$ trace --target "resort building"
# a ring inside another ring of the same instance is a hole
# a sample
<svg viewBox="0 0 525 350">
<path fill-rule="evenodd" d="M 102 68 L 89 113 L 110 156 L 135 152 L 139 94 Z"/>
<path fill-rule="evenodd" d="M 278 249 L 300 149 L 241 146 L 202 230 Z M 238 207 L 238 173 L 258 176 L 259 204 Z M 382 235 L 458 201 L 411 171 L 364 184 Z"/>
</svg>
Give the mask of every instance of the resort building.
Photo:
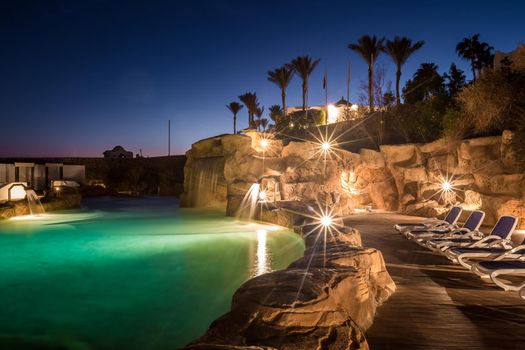
<svg viewBox="0 0 525 350">
<path fill-rule="evenodd" d="M 13 163 L 0 163 L 0 202 L 12 200 L 21 198 L 11 198 L 14 190 L 16 192 L 18 187 L 22 186 L 31 188 L 37 191 L 41 191 L 50 188 L 54 181 L 60 181 L 62 180 L 73 181 L 77 183 L 83 183 L 85 179 L 85 165 L 67 165 L 60 163 L 46 163 L 40 164 L 32 162 L 15 162 Z"/>
<path fill-rule="evenodd" d="M 335 103 L 328 104 L 328 107 L 324 105 L 320 105 L 310 106 L 307 108 L 310 110 L 324 111 L 328 108 L 327 124 L 329 124 L 358 119 L 366 114 L 368 107 L 348 102 L 343 98 Z M 302 110 L 302 106 L 298 106 L 294 107 L 287 107 L 286 111 L 288 115 Z"/>
<path fill-rule="evenodd" d="M 133 158 L 133 152 L 127 151 L 121 146 L 120 145 L 116 146 L 111 150 L 107 150 L 103 152 L 104 159 L 105 158 Z"/>
</svg>

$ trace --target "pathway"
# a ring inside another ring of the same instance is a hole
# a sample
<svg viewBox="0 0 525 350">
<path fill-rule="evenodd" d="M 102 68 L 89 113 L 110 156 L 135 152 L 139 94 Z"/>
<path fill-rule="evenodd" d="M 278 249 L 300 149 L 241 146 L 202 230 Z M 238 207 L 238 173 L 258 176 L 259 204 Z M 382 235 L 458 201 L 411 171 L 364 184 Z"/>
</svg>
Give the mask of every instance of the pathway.
<svg viewBox="0 0 525 350">
<path fill-rule="evenodd" d="M 436 255 L 401 237 L 393 228 L 394 224 L 400 222 L 413 222 L 415 218 L 396 214 L 361 214 L 345 218 L 345 224 L 359 229 L 365 246 L 378 248 L 382 251 L 389 272 L 397 285 L 397 291 L 384 305 L 378 308 L 374 324 L 366 333 L 371 350 L 388 349 L 525 349 L 525 302 L 515 292 L 506 292 L 483 281 L 466 270 L 450 263 L 446 258 Z"/>
</svg>

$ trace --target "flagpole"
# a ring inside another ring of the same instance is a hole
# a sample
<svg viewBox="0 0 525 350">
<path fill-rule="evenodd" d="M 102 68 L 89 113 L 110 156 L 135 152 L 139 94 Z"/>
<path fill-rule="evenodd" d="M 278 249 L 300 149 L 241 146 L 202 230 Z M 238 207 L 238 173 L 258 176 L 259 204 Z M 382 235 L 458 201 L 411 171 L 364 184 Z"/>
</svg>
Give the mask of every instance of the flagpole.
<svg viewBox="0 0 525 350">
<path fill-rule="evenodd" d="M 349 107 L 350 89 L 350 62 L 348 62 L 347 71 L 347 100 L 346 104 L 347 110 L 347 117 L 349 117 Z"/>
<path fill-rule="evenodd" d="M 324 83 L 325 95 L 325 108 L 326 112 L 325 121 L 325 125 L 329 124 L 328 123 L 328 94 L 327 75 L 327 71 L 325 67 Z"/>
<path fill-rule="evenodd" d="M 171 120 L 168 120 L 168 156 L 170 156 L 171 137 Z"/>
</svg>

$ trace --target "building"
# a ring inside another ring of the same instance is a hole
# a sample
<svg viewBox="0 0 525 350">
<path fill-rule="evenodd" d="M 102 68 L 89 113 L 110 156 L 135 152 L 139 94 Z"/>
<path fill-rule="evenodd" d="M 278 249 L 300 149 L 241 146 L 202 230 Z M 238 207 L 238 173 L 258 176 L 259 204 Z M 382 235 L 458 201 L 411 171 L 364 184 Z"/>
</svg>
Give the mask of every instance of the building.
<svg viewBox="0 0 525 350">
<path fill-rule="evenodd" d="M 85 180 L 85 165 L 67 165 L 60 163 L 44 163 L 40 164 L 32 162 L 15 162 L 13 163 L 0 163 L 0 202 L 3 202 L 16 199 L 22 195 L 25 197 L 25 192 L 20 191 L 20 188 L 31 188 L 37 191 L 42 191 L 51 187 L 54 181 L 62 180 L 71 181 L 82 184 Z"/>
<path fill-rule="evenodd" d="M 349 102 L 347 105 L 347 101 L 343 98 L 335 103 L 328 105 L 328 114 L 327 123 L 330 124 L 344 121 L 349 120 L 354 120 L 359 118 L 365 115 L 368 110 L 368 107 L 355 104 Z M 287 116 L 295 112 L 303 110 L 301 106 L 296 107 L 287 107 Z M 317 105 L 315 106 L 309 106 L 308 109 L 311 110 L 326 111 L 327 107 L 324 105 Z"/>
<path fill-rule="evenodd" d="M 103 152 L 103 156 L 106 158 L 133 158 L 133 152 L 127 151 L 121 146 L 120 145 L 116 146 L 111 150 L 107 150 Z"/>
</svg>

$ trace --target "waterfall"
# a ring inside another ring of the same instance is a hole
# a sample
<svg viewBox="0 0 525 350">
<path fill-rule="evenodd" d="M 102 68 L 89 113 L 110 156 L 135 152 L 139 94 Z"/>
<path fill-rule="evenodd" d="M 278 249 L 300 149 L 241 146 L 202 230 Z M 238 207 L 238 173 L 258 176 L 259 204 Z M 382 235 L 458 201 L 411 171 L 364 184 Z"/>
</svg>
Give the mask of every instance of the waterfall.
<svg viewBox="0 0 525 350">
<path fill-rule="evenodd" d="M 34 190 L 30 189 L 26 189 L 26 194 L 29 210 L 31 215 L 45 214 L 45 211 L 37 195 Z"/>
<path fill-rule="evenodd" d="M 189 181 L 189 202 L 191 207 L 205 207 L 221 205 L 225 205 L 226 201 L 226 187 L 223 173 L 224 169 L 224 157 L 210 157 L 208 158 L 195 159 L 192 166 L 192 170 Z"/>
<path fill-rule="evenodd" d="M 246 218 L 246 213 L 248 213 L 247 219 L 249 220 L 253 219 L 257 205 L 259 197 L 260 183 L 255 183 L 250 186 L 248 191 L 245 195 L 238 210 L 237 215 L 237 219 L 242 217 Z"/>
</svg>

